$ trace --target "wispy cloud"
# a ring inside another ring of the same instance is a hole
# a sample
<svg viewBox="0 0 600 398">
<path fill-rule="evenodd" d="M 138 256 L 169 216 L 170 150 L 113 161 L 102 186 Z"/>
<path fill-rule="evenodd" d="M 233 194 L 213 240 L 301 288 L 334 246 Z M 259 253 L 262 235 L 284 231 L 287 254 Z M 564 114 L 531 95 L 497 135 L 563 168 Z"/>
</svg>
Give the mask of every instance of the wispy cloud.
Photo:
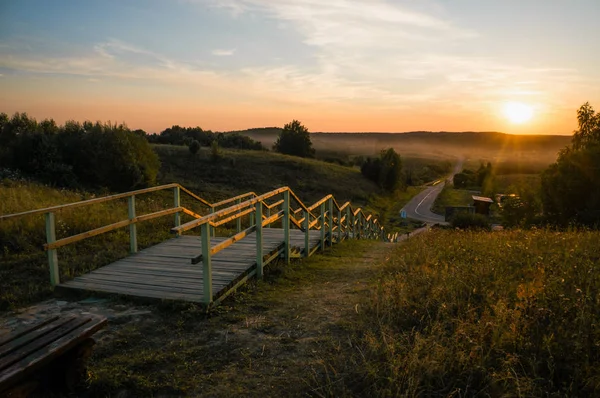
<svg viewBox="0 0 600 398">
<path fill-rule="evenodd" d="M 216 49 L 212 51 L 212 54 L 216 56 L 230 56 L 234 54 L 236 50 L 237 49 Z"/>
</svg>

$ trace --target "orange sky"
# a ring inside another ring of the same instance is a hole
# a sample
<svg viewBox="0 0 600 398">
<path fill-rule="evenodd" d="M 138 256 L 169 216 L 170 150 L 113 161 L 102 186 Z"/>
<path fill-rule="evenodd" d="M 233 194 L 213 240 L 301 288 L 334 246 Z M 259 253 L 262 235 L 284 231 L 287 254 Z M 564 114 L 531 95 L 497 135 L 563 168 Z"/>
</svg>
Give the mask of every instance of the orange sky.
<svg viewBox="0 0 600 398">
<path fill-rule="evenodd" d="M 438 0 L 424 2 L 373 0 L 336 0 L 318 5 L 310 0 L 191 0 L 150 4 L 134 0 L 128 3 L 91 1 L 81 3 L 59 0 L 51 4 L 38 0 L 0 6 L 0 112 L 26 112 L 37 119 L 52 118 L 61 123 L 68 119 L 125 122 L 131 127 L 155 133 L 176 124 L 220 131 L 282 125 L 299 118 L 311 131 L 357 132 L 450 131 L 498 131 L 520 134 L 571 134 L 576 127 L 576 109 L 586 101 L 600 107 L 599 54 L 589 50 L 600 33 L 594 11 L 600 11 L 598 0 L 577 0 L 567 3 L 505 1 L 493 3 L 466 0 L 451 7 Z M 503 113 L 507 102 L 519 102 L 532 111 L 531 120 L 516 125 Z"/>
</svg>

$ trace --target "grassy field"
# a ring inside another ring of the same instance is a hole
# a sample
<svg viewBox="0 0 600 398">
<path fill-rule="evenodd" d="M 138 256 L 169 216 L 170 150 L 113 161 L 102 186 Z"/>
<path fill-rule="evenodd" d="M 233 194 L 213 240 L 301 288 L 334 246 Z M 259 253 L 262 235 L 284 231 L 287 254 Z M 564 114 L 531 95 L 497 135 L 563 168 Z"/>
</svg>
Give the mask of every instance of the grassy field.
<svg viewBox="0 0 600 398">
<path fill-rule="evenodd" d="M 336 378 L 330 382 L 334 396 L 412 397 L 417 396 L 501 396 L 530 397 L 597 396 L 600 392 L 600 324 L 598 253 L 599 232 L 559 232 L 535 230 L 494 233 L 442 231 L 429 233 L 396 248 L 380 271 L 360 320 L 352 327 L 354 334 L 352 342 L 344 345 L 343 351 L 330 366 Z"/>
<path fill-rule="evenodd" d="M 185 146 L 176 146 L 156 145 L 154 148 L 160 157 L 162 165 L 158 178 L 161 183 L 177 182 L 211 200 L 218 200 L 250 191 L 264 193 L 282 186 L 289 186 L 305 203 L 310 204 L 331 192 L 338 200 L 349 200 L 364 205 L 370 197 L 381 193 L 377 185 L 363 177 L 357 169 L 312 159 L 306 159 L 264 151 L 223 150 L 221 159 L 213 160 L 208 149 L 204 148 L 196 155 L 192 155 Z"/>
<path fill-rule="evenodd" d="M 432 209 L 433 212 L 438 214 L 445 215 L 445 208 L 448 206 L 465 206 L 472 205 L 473 203 L 472 197 L 474 193 L 468 190 L 456 189 L 450 185 L 446 185 L 436 200 Z"/>
<path fill-rule="evenodd" d="M 494 189 L 499 193 L 515 193 L 513 192 L 508 192 L 511 191 L 515 188 L 517 189 L 521 186 L 528 187 L 538 192 L 541 188 L 541 178 L 539 174 L 508 174 L 506 175 L 498 175 L 494 177 Z"/>
</svg>

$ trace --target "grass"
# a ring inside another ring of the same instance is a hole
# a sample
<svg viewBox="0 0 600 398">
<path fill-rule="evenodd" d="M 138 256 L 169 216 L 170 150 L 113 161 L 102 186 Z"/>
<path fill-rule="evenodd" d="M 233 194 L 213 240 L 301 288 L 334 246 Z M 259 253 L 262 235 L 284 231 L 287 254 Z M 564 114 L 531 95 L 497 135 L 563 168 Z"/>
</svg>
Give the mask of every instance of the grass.
<svg viewBox="0 0 600 398">
<path fill-rule="evenodd" d="M 360 320 L 353 325 L 353 338 L 329 364 L 337 376 L 332 396 L 412 397 L 417 396 L 501 396 L 530 397 L 597 396 L 600 392 L 600 347 L 599 303 L 600 283 L 598 245 L 600 233 L 583 231 L 558 232 L 542 230 L 491 233 L 438 230 L 397 246 L 379 273 L 379 277 L 367 299 Z"/>
<path fill-rule="evenodd" d="M 541 178 L 539 174 L 508 174 L 504 175 L 498 175 L 494 177 L 494 188 L 497 192 L 502 193 L 516 193 L 514 192 L 509 192 L 518 187 L 523 186 L 531 188 L 538 192 L 541 188 Z"/>
<path fill-rule="evenodd" d="M 433 212 L 439 214 L 445 214 L 445 208 L 448 206 L 467 206 L 473 203 L 472 197 L 473 193 L 468 190 L 456 189 L 452 186 L 446 185 L 436 200 L 432 209 Z"/>
<path fill-rule="evenodd" d="M 363 177 L 357 169 L 312 159 L 306 159 L 264 151 L 222 150 L 222 158 L 216 161 L 211 160 L 209 149 L 203 148 L 197 155 L 192 155 L 186 147 L 178 146 L 156 145 L 155 149 L 159 155 L 162 163 L 159 179 L 160 183 L 177 182 L 208 199 L 216 201 L 250 191 L 261 194 L 283 186 L 288 186 L 307 204 L 311 204 L 330 193 L 339 201 L 351 200 L 354 204 L 366 204 L 370 197 L 383 193 L 374 183 Z"/>
<path fill-rule="evenodd" d="M 423 187 L 416 187 L 408 186 L 406 190 L 397 192 L 393 195 L 385 196 L 380 196 L 372 198 L 366 208 L 367 213 L 379 214 L 379 220 L 383 222 L 388 233 L 396 233 L 394 232 L 406 233 L 422 226 L 422 222 L 413 222 L 409 220 L 405 220 L 400 217 L 400 210 L 416 195 L 423 190 Z"/>
<path fill-rule="evenodd" d="M 323 366 L 323 359 L 335 355 L 349 334 L 348 326 L 358 317 L 356 307 L 372 273 L 372 264 L 389 251 L 390 246 L 384 243 L 369 241 L 352 241 L 339 244 L 320 255 L 294 262 L 289 266 L 274 264 L 268 266 L 264 281 L 250 283 L 226 301 L 209 318 L 192 305 L 164 305 L 141 318 L 128 323 L 114 326 L 108 336 L 100 341 L 90 362 L 88 396 L 200 396 L 223 397 L 237 396 L 258 397 L 280 395 L 292 397 L 323 395 L 329 388 L 324 384 L 328 377 L 328 369 Z"/>
</svg>

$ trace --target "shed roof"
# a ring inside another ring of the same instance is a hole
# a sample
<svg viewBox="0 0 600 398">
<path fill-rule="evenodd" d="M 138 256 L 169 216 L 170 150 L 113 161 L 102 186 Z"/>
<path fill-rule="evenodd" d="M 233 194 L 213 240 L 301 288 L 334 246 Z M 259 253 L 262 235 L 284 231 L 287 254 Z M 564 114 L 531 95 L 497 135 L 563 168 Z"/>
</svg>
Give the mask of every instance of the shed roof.
<svg viewBox="0 0 600 398">
<path fill-rule="evenodd" d="M 475 201 L 490 203 L 494 203 L 492 199 L 488 197 L 474 196 L 472 196 L 472 199 Z"/>
</svg>

